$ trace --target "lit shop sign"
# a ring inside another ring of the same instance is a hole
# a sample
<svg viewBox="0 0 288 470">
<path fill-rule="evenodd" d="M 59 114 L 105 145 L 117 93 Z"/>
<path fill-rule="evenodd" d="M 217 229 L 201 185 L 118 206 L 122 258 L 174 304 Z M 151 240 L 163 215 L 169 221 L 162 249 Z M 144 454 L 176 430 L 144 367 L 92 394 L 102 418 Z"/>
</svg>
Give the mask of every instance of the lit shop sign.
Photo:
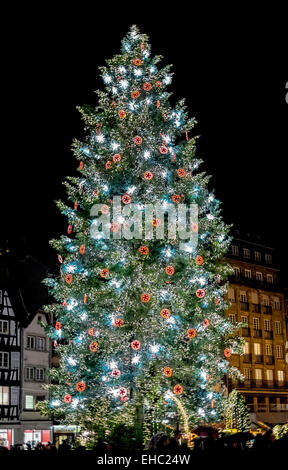
<svg viewBox="0 0 288 470">
<path fill-rule="evenodd" d="M 54 432 L 76 432 L 74 433 L 80 432 L 80 426 L 70 425 L 66 426 L 62 425 L 54 425 L 53 428 Z"/>
</svg>

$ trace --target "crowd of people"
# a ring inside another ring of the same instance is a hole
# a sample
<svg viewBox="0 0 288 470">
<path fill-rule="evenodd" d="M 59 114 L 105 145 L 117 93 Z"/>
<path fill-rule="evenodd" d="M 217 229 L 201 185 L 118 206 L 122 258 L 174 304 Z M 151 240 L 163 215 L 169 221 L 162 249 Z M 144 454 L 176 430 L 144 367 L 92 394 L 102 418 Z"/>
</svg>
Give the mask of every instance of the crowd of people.
<svg viewBox="0 0 288 470">
<path fill-rule="evenodd" d="M 144 452 L 152 454 L 174 455 L 186 453 L 195 455 L 203 455 L 207 454 L 212 455 L 230 453 L 236 454 L 249 453 L 282 452 L 287 452 L 288 446 L 288 433 L 277 440 L 274 435 L 272 430 L 268 430 L 264 433 L 255 435 L 245 432 L 228 435 L 220 434 L 216 431 L 206 435 L 199 436 L 193 439 L 192 443 L 188 443 L 183 437 L 181 431 L 175 431 L 172 437 L 164 432 L 157 432 L 146 444 L 145 449 L 136 449 L 140 452 Z M 86 447 L 82 445 L 74 446 L 70 444 L 68 440 L 64 440 L 57 448 L 53 443 L 49 442 L 45 445 L 40 443 L 11 446 L 10 452 L 14 452 L 23 450 L 39 452 L 39 451 L 50 452 L 68 452 L 81 453 L 87 451 Z M 88 449 L 98 455 L 109 454 L 121 454 L 122 451 L 129 451 L 129 449 L 122 449 L 112 442 L 106 442 L 100 439 L 93 449 Z M 0 451 L 8 451 L 8 448 L 0 446 Z"/>
</svg>

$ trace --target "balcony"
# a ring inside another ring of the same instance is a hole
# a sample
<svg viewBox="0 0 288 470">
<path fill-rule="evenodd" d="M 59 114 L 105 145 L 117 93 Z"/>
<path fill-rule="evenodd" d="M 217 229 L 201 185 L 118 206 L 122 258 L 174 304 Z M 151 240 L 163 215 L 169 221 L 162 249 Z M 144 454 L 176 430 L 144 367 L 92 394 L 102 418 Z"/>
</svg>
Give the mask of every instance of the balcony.
<svg viewBox="0 0 288 470">
<path fill-rule="evenodd" d="M 270 331 L 264 331 L 264 338 L 267 339 L 273 339 L 273 332 L 269 330 Z"/>
<path fill-rule="evenodd" d="M 244 337 L 249 337 L 250 335 L 250 328 L 248 327 L 243 328 L 241 330 L 243 338 Z"/>
<path fill-rule="evenodd" d="M 240 309 L 243 311 L 249 311 L 249 303 L 247 302 L 240 302 Z"/>
<path fill-rule="evenodd" d="M 269 356 L 265 356 L 265 363 L 268 365 L 270 365 L 274 364 L 274 356 L 270 355 L 272 356 L 267 355 Z"/>
<path fill-rule="evenodd" d="M 255 313 L 261 313 L 261 305 L 259 304 L 252 304 L 252 312 Z"/>
<path fill-rule="evenodd" d="M 276 291 L 279 287 L 279 285 L 278 281 L 274 282 L 274 283 L 258 280 L 255 278 L 249 278 L 242 275 L 232 275 L 230 279 L 230 282 L 234 282 L 238 284 L 241 283 L 241 284 L 260 289 L 267 290 L 272 290 Z"/>
<path fill-rule="evenodd" d="M 252 361 L 252 355 L 250 354 L 245 354 L 241 357 L 243 357 L 243 363 L 251 363 Z"/>
<path fill-rule="evenodd" d="M 255 358 L 254 359 L 256 364 L 260 364 L 263 363 L 263 355 L 255 355 Z"/>
<path fill-rule="evenodd" d="M 241 389 L 245 388 L 252 389 L 256 388 L 265 389 L 281 390 L 286 389 L 288 390 L 288 383 L 283 381 L 284 382 L 274 381 L 275 380 L 270 381 L 258 379 L 259 380 L 253 379 L 249 380 L 247 379 L 243 381 L 245 382 L 240 382 L 240 380 L 237 384 L 237 388 Z"/>
<path fill-rule="evenodd" d="M 261 338 L 262 336 L 262 330 L 260 329 L 253 329 L 253 337 L 256 338 Z"/>
<path fill-rule="evenodd" d="M 272 314 L 272 307 L 267 305 L 263 305 L 263 313 L 266 314 Z"/>
</svg>

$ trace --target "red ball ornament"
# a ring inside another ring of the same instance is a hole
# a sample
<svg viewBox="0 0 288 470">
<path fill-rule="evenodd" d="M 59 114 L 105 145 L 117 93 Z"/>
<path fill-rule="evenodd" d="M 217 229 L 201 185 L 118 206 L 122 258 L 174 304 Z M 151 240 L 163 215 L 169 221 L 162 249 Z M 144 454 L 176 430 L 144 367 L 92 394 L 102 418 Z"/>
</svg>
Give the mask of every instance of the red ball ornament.
<svg viewBox="0 0 288 470">
<path fill-rule="evenodd" d="M 110 169 L 112 165 L 112 162 L 111 161 L 107 161 L 105 165 L 106 170 L 107 169 Z"/>
<path fill-rule="evenodd" d="M 138 58 L 134 58 L 133 60 L 133 64 L 136 66 L 141 66 L 143 62 L 142 59 Z"/>
<path fill-rule="evenodd" d="M 152 296 L 148 293 L 144 293 L 142 294 L 141 295 L 141 301 L 144 303 L 148 303 L 150 301 L 151 297 Z"/>
<path fill-rule="evenodd" d="M 150 91 L 152 88 L 152 84 L 149 82 L 145 82 L 143 85 L 143 89 L 146 91 Z"/>
<path fill-rule="evenodd" d="M 82 244 L 79 249 L 80 254 L 84 255 L 82 254 L 84 254 L 86 249 L 85 250 L 85 246 L 86 245 Z"/>
<path fill-rule="evenodd" d="M 71 284 L 73 280 L 73 276 L 71 274 L 67 274 L 65 277 L 65 280 L 67 284 Z"/>
<path fill-rule="evenodd" d="M 165 308 L 160 311 L 160 316 L 161 314 L 162 318 L 167 319 L 171 316 L 171 311 L 169 309 Z"/>
<path fill-rule="evenodd" d="M 109 276 L 110 272 L 108 268 L 105 268 L 100 271 L 100 276 L 103 278 L 105 278 Z"/>
<path fill-rule="evenodd" d="M 72 230 L 72 225 L 68 225 L 67 229 L 67 233 L 70 234 L 71 234 Z"/>
<path fill-rule="evenodd" d="M 65 403 L 71 403 L 72 399 L 72 396 L 70 394 L 66 394 L 65 393 L 64 398 Z"/>
<path fill-rule="evenodd" d="M 208 327 L 210 324 L 210 322 L 208 318 L 206 318 L 203 323 L 204 328 L 205 327 Z"/>
<path fill-rule="evenodd" d="M 58 260 L 61 265 L 63 262 L 62 256 L 60 255 L 58 255 Z"/>
<path fill-rule="evenodd" d="M 177 171 L 178 176 L 181 178 L 185 177 L 186 176 L 186 172 L 185 169 L 181 168 L 180 167 Z"/>
<path fill-rule="evenodd" d="M 84 168 L 84 164 L 82 160 L 79 165 L 79 169 L 82 170 Z"/>
<path fill-rule="evenodd" d="M 112 222 L 110 228 L 111 231 L 114 232 L 118 232 L 120 229 L 120 224 L 116 222 Z"/>
<path fill-rule="evenodd" d="M 100 210 L 102 213 L 103 214 L 108 214 L 110 210 L 109 206 L 105 204 L 103 204 L 100 209 Z"/>
<path fill-rule="evenodd" d="M 178 204 L 179 203 L 181 202 L 181 196 L 177 194 L 173 195 L 172 196 L 172 200 L 173 202 Z"/>
<path fill-rule="evenodd" d="M 78 208 L 78 204 L 77 200 L 74 204 L 74 210 L 77 210 Z"/>
<path fill-rule="evenodd" d="M 230 358 L 232 354 L 231 349 L 229 348 L 225 348 L 224 351 L 224 355 L 226 358 Z"/>
<path fill-rule="evenodd" d="M 134 139 L 133 138 L 135 144 L 137 145 L 141 145 L 143 140 L 141 136 L 135 136 Z"/>
<path fill-rule="evenodd" d="M 126 116 L 126 112 L 123 110 L 119 110 L 118 113 L 119 118 L 123 120 Z"/>
<path fill-rule="evenodd" d="M 113 158 L 114 163 L 116 163 L 120 162 L 122 157 L 121 154 L 115 154 L 114 153 Z"/>
<path fill-rule="evenodd" d="M 150 171 L 146 171 L 144 174 L 144 178 L 148 181 L 152 180 L 154 176 L 154 174 Z"/>
<path fill-rule="evenodd" d="M 126 397 L 127 393 L 126 389 L 124 388 L 120 388 L 119 393 L 120 397 Z"/>
<path fill-rule="evenodd" d="M 168 148 L 164 145 L 163 145 L 159 147 L 159 151 L 160 153 L 166 155 L 164 154 L 168 154 L 169 151 Z"/>
<path fill-rule="evenodd" d="M 92 352 L 97 352 L 98 347 L 98 343 L 95 341 L 93 341 L 89 346 L 89 350 Z"/>
<path fill-rule="evenodd" d="M 191 328 L 187 330 L 187 335 L 189 339 L 191 339 L 195 337 L 197 333 L 197 332 L 195 328 Z"/>
<path fill-rule="evenodd" d="M 122 318 L 118 318 L 114 320 L 113 326 L 114 326 L 118 328 L 122 326 L 123 326 L 124 322 Z"/>
<path fill-rule="evenodd" d="M 125 204 L 130 204 L 131 202 L 131 197 L 129 195 L 125 194 L 122 196 L 122 202 Z"/>
<path fill-rule="evenodd" d="M 62 325 L 61 324 L 58 320 L 55 325 L 55 329 L 58 330 L 60 330 Z"/>
<path fill-rule="evenodd" d="M 168 367 L 164 367 L 163 372 L 164 376 L 168 378 L 170 378 L 171 377 L 173 372 L 172 369 L 173 368 Z"/>
<path fill-rule="evenodd" d="M 93 192 L 93 196 L 97 197 L 99 193 L 97 189 L 94 189 Z"/>
<path fill-rule="evenodd" d="M 89 328 L 88 333 L 89 336 L 94 336 L 94 328 Z"/>
<path fill-rule="evenodd" d="M 196 294 L 197 297 L 200 298 L 204 298 L 206 293 L 205 294 L 205 290 L 203 289 L 197 289 Z"/>
<path fill-rule="evenodd" d="M 139 90 L 134 90 L 136 91 L 132 91 L 131 94 L 132 99 L 137 99 L 140 95 L 140 94 Z"/>
<path fill-rule="evenodd" d="M 165 269 L 166 274 L 170 276 L 174 274 L 175 273 L 175 269 L 174 267 L 169 265 L 169 267 L 168 265 Z"/>
<path fill-rule="evenodd" d="M 160 87 L 162 84 L 162 82 L 160 81 L 156 81 L 155 84 L 156 87 Z"/>
<path fill-rule="evenodd" d="M 75 388 L 76 388 L 77 391 L 81 393 L 85 391 L 86 387 L 86 386 L 85 382 L 81 381 L 77 383 Z"/>
<path fill-rule="evenodd" d="M 131 342 L 131 348 L 134 350 L 140 350 L 141 346 L 141 342 L 137 340 L 135 340 Z"/>
<path fill-rule="evenodd" d="M 140 246 L 138 250 L 140 253 L 140 254 L 144 255 L 148 255 L 149 253 L 149 248 L 147 246 L 141 245 L 143 246 Z"/>
<path fill-rule="evenodd" d="M 195 259 L 196 264 L 199 266 L 201 266 L 203 263 L 203 257 L 201 255 L 197 255 Z"/>
<path fill-rule="evenodd" d="M 155 218 L 154 220 L 153 218 L 152 225 L 155 227 L 157 227 L 161 225 L 161 219 L 157 218 Z"/>
<path fill-rule="evenodd" d="M 183 393 L 184 389 L 182 385 L 178 384 L 174 386 L 173 391 L 175 395 L 181 395 Z"/>
<path fill-rule="evenodd" d="M 198 231 L 198 224 L 192 224 L 191 227 L 191 229 L 193 233 L 197 233 Z"/>
<path fill-rule="evenodd" d="M 114 377 L 119 377 L 121 375 L 121 371 L 119 369 L 115 369 L 111 371 L 111 376 Z"/>
</svg>

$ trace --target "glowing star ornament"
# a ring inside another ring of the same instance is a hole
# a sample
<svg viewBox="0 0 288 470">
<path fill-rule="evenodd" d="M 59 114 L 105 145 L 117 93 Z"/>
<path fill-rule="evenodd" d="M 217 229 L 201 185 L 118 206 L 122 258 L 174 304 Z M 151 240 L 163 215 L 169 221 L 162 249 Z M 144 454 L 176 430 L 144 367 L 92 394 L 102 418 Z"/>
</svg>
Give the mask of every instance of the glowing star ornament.
<svg viewBox="0 0 288 470">
<path fill-rule="evenodd" d="M 141 301 L 144 303 L 148 303 L 151 299 L 151 295 L 148 293 L 145 293 L 141 294 Z"/>
<path fill-rule="evenodd" d="M 67 403 L 71 403 L 72 399 L 72 396 L 69 394 L 65 394 L 64 397 L 64 402 Z"/>
<path fill-rule="evenodd" d="M 80 254 L 83 254 L 81 255 L 85 254 L 85 246 L 86 245 L 82 244 L 79 249 Z"/>
<path fill-rule="evenodd" d="M 122 197 L 122 202 L 127 205 L 128 204 L 132 203 L 131 202 L 131 198 L 128 194 L 124 194 Z"/>
<path fill-rule="evenodd" d="M 197 255 L 195 259 L 196 264 L 199 266 L 200 266 L 202 265 L 204 260 L 203 261 L 203 257 L 201 255 Z"/>
<path fill-rule="evenodd" d="M 141 136 L 135 136 L 134 139 L 133 138 L 135 144 L 139 146 L 140 145 L 142 144 L 143 140 Z"/>
<path fill-rule="evenodd" d="M 224 351 L 224 355 L 226 358 L 230 358 L 232 354 L 232 352 L 230 348 L 225 348 Z"/>
<path fill-rule="evenodd" d="M 184 390 L 183 386 L 179 384 L 178 384 L 174 386 L 173 389 L 173 393 L 176 395 L 182 395 Z"/>
<path fill-rule="evenodd" d="M 196 294 L 197 298 L 204 298 L 206 294 L 204 289 L 197 289 Z"/>
<path fill-rule="evenodd" d="M 115 378 L 119 377 L 121 375 L 121 371 L 119 369 L 115 369 L 111 371 L 111 376 Z"/>
<path fill-rule="evenodd" d="M 120 162 L 122 157 L 121 154 L 114 154 L 113 157 L 113 161 L 114 163 L 118 163 Z"/>
<path fill-rule="evenodd" d="M 116 318 L 113 323 L 113 327 L 114 326 L 118 328 L 122 326 L 123 326 L 124 322 L 122 318 Z"/>
<path fill-rule="evenodd" d="M 81 381 L 77 383 L 75 389 L 76 387 L 76 391 L 78 391 L 80 393 L 84 392 L 86 388 L 86 386 L 85 382 Z"/>
<path fill-rule="evenodd" d="M 175 272 L 175 268 L 172 266 L 170 265 L 166 267 L 165 270 L 166 274 L 170 276 L 172 276 Z"/>
<path fill-rule="evenodd" d="M 90 351 L 93 352 L 97 352 L 98 347 L 98 343 L 96 341 L 92 341 L 94 342 L 90 343 L 89 348 Z"/>
<path fill-rule="evenodd" d="M 144 174 L 144 179 L 148 180 L 146 181 L 151 181 L 153 179 L 154 175 L 151 171 L 146 171 Z"/>
<path fill-rule="evenodd" d="M 186 176 L 186 172 L 185 169 L 181 168 L 180 167 L 177 171 L 178 176 L 181 178 L 185 177 Z"/>
<path fill-rule="evenodd" d="M 110 273 L 109 269 L 105 268 L 104 268 L 100 271 L 100 275 L 102 278 L 106 278 L 108 277 Z"/>
<path fill-rule="evenodd" d="M 67 284 L 71 284 L 73 280 L 73 276 L 71 274 L 67 274 L 65 277 L 65 280 Z"/>
<path fill-rule="evenodd" d="M 145 82 L 143 85 L 143 89 L 146 91 L 150 91 L 152 88 L 152 84 L 149 82 Z"/>
<path fill-rule="evenodd" d="M 119 110 L 118 113 L 118 115 L 121 120 L 125 119 L 126 115 L 126 112 L 123 110 Z"/>
<path fill-rule="evenodd" d="M 141 342 L 137 340 L 133 340 L 131 343 L 131 348 L 134 350 L 140 350 L 141 346 Z"/>
<path fill-rule="evenodd" d="M 170 378 L 171 377 L 173 373 L 172 368 L 168 367 L 164 367 L 163 372 L 164 376 L 168 378 Z"/>
<path fill-rule="evenodd" d="M 188 338 L 190 339 L 194 338 L 197 334 L 197 332 L 195 328 L 191 328 L 187 330 L 187 334 L 186 332 Z"/>
<path fill-rule="evenodd" d="M 159 147 L 159 152 L 164 155 L 168 154 L 169 152 L 168 148 L 165 146 L 163 145 Z"/>
<path fill-rule="evenodd" d="M 161 309 L 160 314 L 163 317 L 161 318 L 168 319 L 171 315 L 171 311 L 169 309 L 165 308 L 163 309 Z"/>
</svg>

